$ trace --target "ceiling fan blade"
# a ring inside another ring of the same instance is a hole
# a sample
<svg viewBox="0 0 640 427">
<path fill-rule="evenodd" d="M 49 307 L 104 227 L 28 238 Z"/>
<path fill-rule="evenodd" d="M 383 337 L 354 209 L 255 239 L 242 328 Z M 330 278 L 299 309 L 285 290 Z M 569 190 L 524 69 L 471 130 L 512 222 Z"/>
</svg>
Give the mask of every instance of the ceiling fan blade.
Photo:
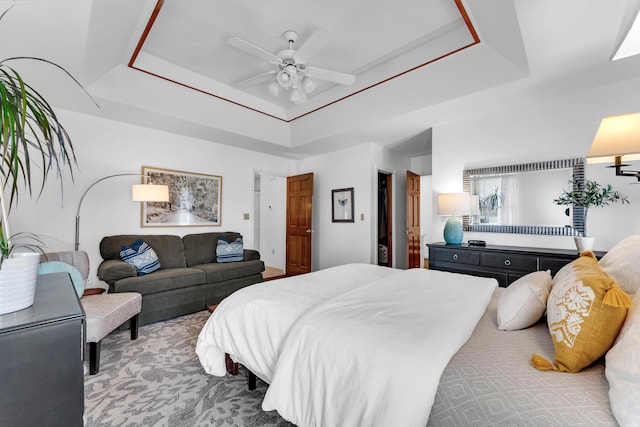
<svg viewBox="0 0 640 427">
<path fill-rule="evenodd" d="M 241 87 L 246 87 L 265 82 L 269 80 L 275 81 L 274 75 L 278 72 L 274 70 L 264 73 L 260 74 L 245 80 L 239 82 L 235 85 Z"/>
<path fill-rule="evenodd" d="M 310 77 L 333 82 L 345 85 L 351 85 L 355 82 L 356 76 L 354 75 L 326 69 L 314 67 L 306 67 L 306 75 Z"/>
<path fill-rule="evenodd" d="M 280 58 L 273 54 L 267 51 L 244 40 L 237 37 L 232 37 L 227 40 L 227 43 L 231 46 L 243 51 L 247 53 L 265 60 L 278 64 L 282 62 Z"/>
<path fill-rule="evenodd" d="M 328 32 L 321 29 L 316 29 L 310 36 L 300 47 L 294 54 L 294 59 L 298 62 L 304 63 L 306 62 L 317 53 L 328 45 L 330 37 Z"/>
</svg>

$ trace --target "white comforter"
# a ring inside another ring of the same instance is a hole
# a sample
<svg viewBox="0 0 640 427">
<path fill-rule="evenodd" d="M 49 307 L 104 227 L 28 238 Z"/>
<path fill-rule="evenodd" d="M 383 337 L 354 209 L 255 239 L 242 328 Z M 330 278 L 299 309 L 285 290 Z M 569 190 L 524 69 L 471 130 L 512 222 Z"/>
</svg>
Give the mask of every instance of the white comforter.
<svg viewBox="0 0 640 427">
<path fill-rule="evenodd" d="M 293 324 L 303 313 L 327 300 L 379 279 L 399 274 L 401 270 L 367 264 L 348 264 L 317 271 L 309 274 L 256 284 L 236 291 L 220 303 L 203 328 L 197 341 L 196 352 L 206 372 L 212 375 L 221 376 L 226 375 L 225 353 L 229 353 L 233 360 L 240 363 L 263 380 L 269 383 L 278 357 L 281 344 Z"/>
<path fill-rule="evenodd" d="M 300 276 L 266 282 L 241 289 L 220 303 L 203 328 L 197 341 L 196 352 L 207 373 L 219 376 L 226 375 L 225 352 L 269 384 L 262 407 L 266 410 L 275 409 L 286 419 L 300 426 L 426 426 L 441 374 L 451 357 L 467 340 L 484 311 L 497 284 L 496 280 L 423 269 L 400 270 L 366 264 L 348 264 Z"/>
<path fill-rule="evenodd" d="M 262 406 L 264 410 L 276 410 L 286 419 L 300 426 L 423 426 L 427 423 L 441 374 L 451 357 L 468 339 L 485 310 L 497 285 L 496 280 L 430 270 L 414 269 L 399 272 L 388 279 L 378 280 L 317 304 L 299 318 L 292 327 L 281 346 L 280 354 Z"/>
</svg>

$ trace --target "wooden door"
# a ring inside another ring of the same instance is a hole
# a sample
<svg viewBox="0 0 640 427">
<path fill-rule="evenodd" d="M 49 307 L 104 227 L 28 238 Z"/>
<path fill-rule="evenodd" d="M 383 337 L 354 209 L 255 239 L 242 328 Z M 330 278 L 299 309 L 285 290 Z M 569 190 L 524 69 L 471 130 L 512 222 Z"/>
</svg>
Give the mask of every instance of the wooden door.
<svg viewBox="0 0 640 427">
<path fill-rule="evenodd" d="M 286 221 L 286 275 L 296 275 L 311 272 L 312 246 L 312 207 L 313 185 L 313 173 L 289 177 L 287 179 L 287 198 Z"/>
<path fill-rule="evenodd" d="M 406 171 L 406 200 L 407 226 L 406 230 L 407 240 L 408 268 L 420 268 L 420 256 L 421 252 L 420 243 L 420 176 L 409 171 Z"/>
</svg>

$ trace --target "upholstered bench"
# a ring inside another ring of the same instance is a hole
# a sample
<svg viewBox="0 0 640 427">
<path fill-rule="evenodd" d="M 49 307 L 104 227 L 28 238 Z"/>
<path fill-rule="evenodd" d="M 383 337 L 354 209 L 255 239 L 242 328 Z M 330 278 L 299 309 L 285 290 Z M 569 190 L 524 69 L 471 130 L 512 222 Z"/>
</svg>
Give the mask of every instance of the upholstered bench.
<svg viewBox="0 0 640 427">
<path fill-rule="evenodd" d="M 138 321 L 142 300 L 140 293 L 120 293 L 84 296 L 80 299 L 86 315 L 86 342 L 89 343 L 89 358 L 90 374 L 93 375 L 99 371 L 100 349 L 101 340 L 106 336 L 128 320 L 130 321 L 131 339 L 134 340 L 138 338 Z"/>
<path fill-rule="evenodd" d="M 89 369 L 91 376 L 99 371 L 100 349 L 100 343 L 103 338 L 130 319 L 131 339 L 137 339 L 138 333 L 138 322 L 142 299 L 141 294 L 133 292 L 112 294 L 102 294 L 103 289 L 99 288 L 85 289 L 89 271 L 89 259 L 86 251 L 61 251 L 57 252 L 50 252 L 42 256 L 41 262 L 48 264 L 49 270 L 65 271 L 69 273 L 80 296 L 80 301 L 86 314 L 86 337 L 85 342 L 89 344 Z"/>
</svg>

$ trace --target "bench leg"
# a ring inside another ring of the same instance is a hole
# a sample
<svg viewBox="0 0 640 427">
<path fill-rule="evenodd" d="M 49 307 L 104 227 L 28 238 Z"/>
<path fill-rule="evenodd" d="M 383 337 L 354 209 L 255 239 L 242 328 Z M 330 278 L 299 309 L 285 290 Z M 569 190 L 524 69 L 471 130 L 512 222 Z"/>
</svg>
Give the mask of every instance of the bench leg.
<svg viewBox="0 0 640 427">
<path fill-rule="evenodd" d="M 248 374 L 248 389 L 251 390 L 255 390 L 256 388 L 256 375 L 251 372 L 252 371 L 247 370 Z"/>
<path fill-rule="evenodd" d="M 99 369 L 100 353 L 100 342 L 89 342 L 89 355 L 90 375 L 94 375 L 98 373 Z"/>
<path fill-rule="evenodd" d="M 139 314 L 137 314 L 131 318 L 130 321 L 131 340 L 135 340 L 139 337 L 138 336 Z"/>
</svg>

